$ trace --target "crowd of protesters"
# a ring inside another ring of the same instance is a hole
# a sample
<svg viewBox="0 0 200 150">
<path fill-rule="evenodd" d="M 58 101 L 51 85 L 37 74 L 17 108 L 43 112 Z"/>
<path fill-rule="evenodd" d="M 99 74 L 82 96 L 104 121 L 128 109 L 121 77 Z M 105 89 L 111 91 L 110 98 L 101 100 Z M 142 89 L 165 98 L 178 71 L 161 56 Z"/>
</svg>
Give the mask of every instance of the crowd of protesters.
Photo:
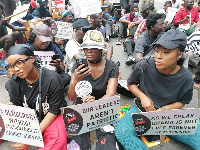
<svg viewBox="0 0 200 150">
<path fill-rule="evenodd" d="M 115 50 L 108 40 L 113 37 L 112 33 L 116 32 L 116 45 L 123 45 L 128 57 L 124 62 L 133 69 L 127 81 L 127 87 L 136 98 L 133 105 L 128 113 L 117 122 L 115 129 L 116 140 L 120 149 L 133 150 L 145 150 L 147 148 L 141 140 L 135 134 L 131 117 L 131 113 L 155 111 L 160 111 L 164 109 L 180 109 L 192 101 L 193 88 L 198 89 L 200 85 L 200 59 L 196 66 L 197 71 L 193 78 L 188 70 L 184 65 L 184 61 L 187 56 L 186 50 L 191 52 L 187 45 L 191 35 L 199 33 L 200 25 L 199 9 L 200 3 L 196 0 L 173 0 L 164 2 L 163 9 L 158 11 L 154 6 L 154 0 L 121 0 L 118 5 L 109 4 L 106 9 L 102 7 L 102 11 L 97 13 L 88 15 L 84 18 L 76 18 L 73 9 L 69 1 L 65 1 L 65 9 L 59 12 L 60 19 L 53 18 L 51 4 L 46 0 L 37 0 L 37 5 L 35 0 L 22 0 L 19 2 L 12 0 L 0 0 L 0 48 L 4 50 L 4 54 L 7 59 L 7 63 L 6 67 L 9 79 L 5 85 L 10 97 L 10 101 L 13 105 L 35 109 L 39 118 L 41 131 L 43 135 L 44 144 L 44 148 L 38 148 L 46 150 L 52 149 L 67 150 L 67 136 L 61 114 L 60 108 L 68 106 L 65 97 L 74 102 L 74 105 L 91 102 L 113 96 L 117 94 L 117 90 L 119 70 L 119 63 L 112 61 L 112 55 Z M 73 32 L 70 39 L 57 38 L 53 36 L 51 27 L 53 21 L 58 21 L 72 24 Z M 197 150 L 199 150 L 200 136 L 200 125 L 198 124 L 196 133 L 192 136 L 171 136 L 176 139 L 188 145 Z M 92 86 L 92 93 L 81 99 L 75 91 L 75 86 L 83 80 L 89 82 Z M 29 10 L 25 16 L 10 24 L 9 19 L 4 17 L 11 16 L 18 5 L 24 5 L 29 4 Z M 36 55 L 43 50 L 48 58 L 47 53 L 59 57 L 49 59 L 49 61 L 42 61 L 43 58 Z M 30 31 L 24 26 L 26 21 L 34 19 L 38 22 Z M 25 150 L 31 146 L 20 143 L 16 143 L 10 146 L 16 149 Z M 87 66 L 83 64 L 77 66 L 76 59 L 85 58 L 87 62 Z M 90 137 L 90 133 L 85 133 L 79 136 L 79 142 Z M 86 149 L 92 145 L 86 144 L 80 145 L 81 149 Z M 41 100 L 41 104 L 47 106 L 43 109 L 39 109 L 39 97 Z M 13 29 L 12 33 L 8 35 L 7 28 Z M 118 25 L 118 30 L 114 31 L 113 25 Z M 38 90 L 42 84 L 42 96 L 40 97 L 41 91 Z M 170 13 L 171 10 L 175 12 L 173 17 Z M 194 53 L 199 57 L 200 53 Z"/>
</svg>

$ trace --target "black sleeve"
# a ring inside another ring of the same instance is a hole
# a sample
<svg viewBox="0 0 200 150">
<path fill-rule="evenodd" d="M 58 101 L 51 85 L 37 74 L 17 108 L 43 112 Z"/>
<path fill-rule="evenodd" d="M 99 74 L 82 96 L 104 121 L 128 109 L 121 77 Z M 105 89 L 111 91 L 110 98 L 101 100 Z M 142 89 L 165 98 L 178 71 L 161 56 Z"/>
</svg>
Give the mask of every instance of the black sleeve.
<svg viewBox="0 0 200 150">
<path fill-rule="evenodd" d="M 142 73 L 145 69 L 145 66 L 147 66 L 148 60 L 146 59 L 142 59 L 140 62 L 136 63 L 136 64 L 127 81 L 128 84 L 131 85 L 136 84 L 136 85 L 140 83 L 140 77 Z"/>
<path fill-rule="evenodd" d="M 135 43 L 135 52 L 138 53 L 142 53 L 143 54 L 144 53 L 145 41 L 146 41 L 143 35 L 139 35 L 138 38 Z"/>
<path fill-rule="evenodd" d="M 55 115 L 59 115 L 60 113 L 60 109 L 62 106 L 65 100 L 64 99 L 64 91 L 62 82 L 60 77 L 56 72 L 52 72 L 52 75 L 53 77 L 49 86 L 51 87 L 49 87 L 48 98 L 49 108 L 49 112 Z"/>
<path fill-rule="evenodd" d="M 16 76 L 12 75 L 14 76 L 9 80 L 11 80 L 10 82 L 10 86 L 8 90 L 9 95 L 10 99 L 10 102 L 14 103 L 12 104 L 18 106 L 22 106 L 23 108 L 23 100 L 21 95 L 22 93 L 21 91 L 22 87 L 20 87 L 20 79 L 16 79 Z"/>
</svg>

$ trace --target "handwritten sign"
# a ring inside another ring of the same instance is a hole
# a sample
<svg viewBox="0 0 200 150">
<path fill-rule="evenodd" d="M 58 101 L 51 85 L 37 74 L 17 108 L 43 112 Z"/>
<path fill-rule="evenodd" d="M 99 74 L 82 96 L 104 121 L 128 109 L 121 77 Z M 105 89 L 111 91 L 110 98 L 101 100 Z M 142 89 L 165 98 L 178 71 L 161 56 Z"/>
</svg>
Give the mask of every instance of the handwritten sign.
<svg viewBox="0 0 200 150">
<path fill-rule="evenodd" d="M 200 109 L 185 109 L 183 110 L 169 110 L 165 112 L 164 111 L 152 112 L 144 112 L 137 114 L 132 114 L 132 116 L 134 127 L 135 130 L 137 135 L 191 135 L 195 134 L 199 117 L 200 111 Z"/>
<path fill-rule="evenodd" d="M 65 125 L 67 132 L 68 135 L 77 135 L 91 131 L 107 125 L 110 124 L 116 123 L 118 120 L 118 116 L 120 104 L 120 97 L 118 96 L 115 96 L 107 98 L 100 100 L 98 100 L 94 102 L 86 103 L 78 105 L 70 106 L 67 107 L 62 109 L 62 112 Z"/>
<path fill-rule="evenodd" d="M 67 39 L 71 39 L 72 38 L 73 28 L 72 23 L 63 22 L 59 21 L 55 21 L 57 30 L 57 32 L 55 36 L 55 37 L 60 38 Z"/>
<path fill-rule="evenodd" d="M 41 61 L 41 65 L 42 67 L 46 67 L 46 68 L 51 70 L 55 70 L 55 67 L 54 67 L 50 65 L 49 64 L 52 59 L 52 56 L 56 53 L 53 51 L 34 51 L 34 55 L 38 55 L 39 56 Z"/>
<path fill-rule="evenodd" d="M 81 0 L 83 1 L 77 0 L 70 0 L 70 2 L 72 6 L 74 12 L 75 18 L 86 18 L 86 16 L 93 14 L 102 12 L 101 7 L 101 1 L 97 0 Z"/>
<path fill-rule="evenodd" d="M 52 6 L 50 7 L 55 8 L 65 9 L 65 0 L 53 0 L 52 2 Z"/>
<path fill-rule="evenodd" d="M 40 128 L 39 124 L 38 119 L 35 113 L 35 110 L 28 108 L 21 107 L 12 105 L 0 104 L 0 138 L 6 140 L 31 145 L 40 147 L 44 147 L 42 134 Z"/>
</svg>

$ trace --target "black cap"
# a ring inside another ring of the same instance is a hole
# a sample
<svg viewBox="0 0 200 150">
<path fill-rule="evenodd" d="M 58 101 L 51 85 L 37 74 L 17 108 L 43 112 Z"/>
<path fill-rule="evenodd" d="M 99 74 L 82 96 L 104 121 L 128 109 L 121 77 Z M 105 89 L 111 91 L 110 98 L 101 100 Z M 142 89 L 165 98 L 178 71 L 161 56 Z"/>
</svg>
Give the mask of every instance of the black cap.
<svg viewBox="0 0 200 150">
<path fill-rule="evenodd" d="M 146 4 L 142 6 L 141 11 L 142 12 L 143 12 L 149 8 L 150 8 L 150 5 Z"/>
<path fill-rule="evenodd" d="M 80 18 L 76 20 L 73 22 L 73 29 L 77 29 L 81 28 L 84 29 L 90 29 L 91 28 L 89 23 L 87 19 L 83 18 Z"/>
<path fill-rule="evenodd" d="M 185 34 L 182 32 L 178 30 L 171 30 L 173 29 L 169 30 L 162 35 L 161 36 L 154 44 L 155 45 L 160 45 L 167 49 L 173 49 L 179 47 L 183 47 L 185 48 L 187 44 L 187 39 L 186 34 Z"/>
</svg>

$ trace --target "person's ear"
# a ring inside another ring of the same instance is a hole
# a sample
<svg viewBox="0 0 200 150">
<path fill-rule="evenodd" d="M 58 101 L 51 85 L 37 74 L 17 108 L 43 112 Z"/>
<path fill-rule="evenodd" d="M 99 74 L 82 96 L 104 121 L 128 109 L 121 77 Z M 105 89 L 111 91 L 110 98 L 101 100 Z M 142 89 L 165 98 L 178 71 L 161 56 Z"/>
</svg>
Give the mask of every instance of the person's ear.
<svg viewBox="0 0 200 150">
<path fill-rule="evenodd" d="M 179 58 L 177 58 L 178 60 L 183 56 L 183 52 L 178 51 L 177 57 Z"/>
</svg>

